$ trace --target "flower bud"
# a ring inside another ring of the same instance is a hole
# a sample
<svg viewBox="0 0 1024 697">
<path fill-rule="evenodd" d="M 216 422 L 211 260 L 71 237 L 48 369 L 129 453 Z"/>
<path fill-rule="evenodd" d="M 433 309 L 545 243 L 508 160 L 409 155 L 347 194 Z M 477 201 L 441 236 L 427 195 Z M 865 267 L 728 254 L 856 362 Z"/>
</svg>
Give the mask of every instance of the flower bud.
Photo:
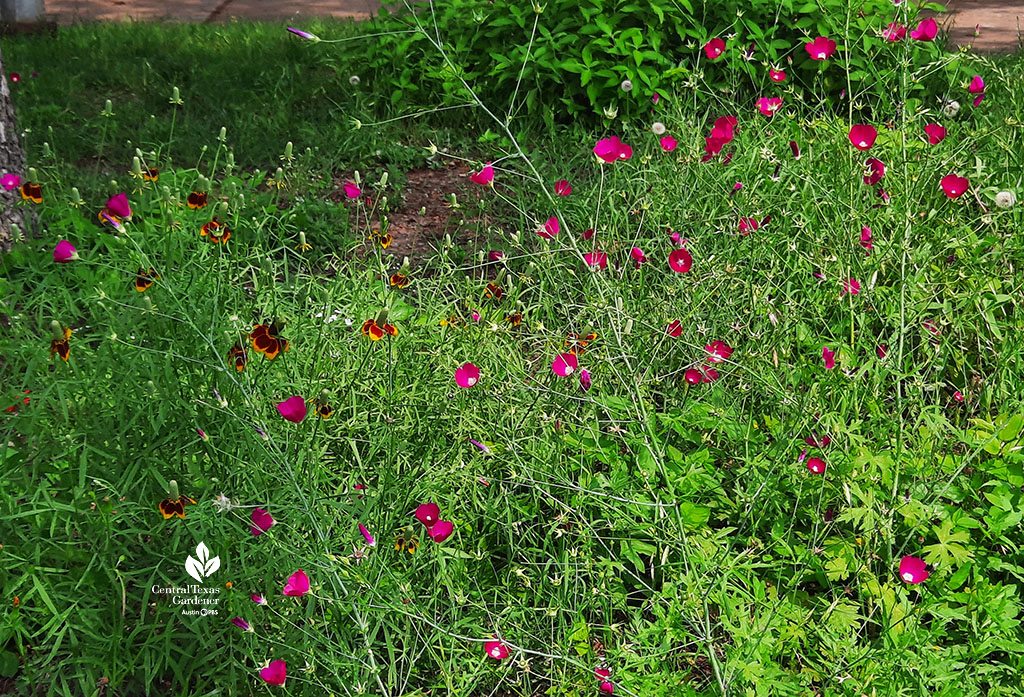
<svg viewBox="0 0 1024 697">
<path fill-rule="evenodd" d="M 220 132 L 217 139 L 222 142 L 225 142 L 227 137 L 226 127 L 222 126 L 220 130 Z"/>
</svg>

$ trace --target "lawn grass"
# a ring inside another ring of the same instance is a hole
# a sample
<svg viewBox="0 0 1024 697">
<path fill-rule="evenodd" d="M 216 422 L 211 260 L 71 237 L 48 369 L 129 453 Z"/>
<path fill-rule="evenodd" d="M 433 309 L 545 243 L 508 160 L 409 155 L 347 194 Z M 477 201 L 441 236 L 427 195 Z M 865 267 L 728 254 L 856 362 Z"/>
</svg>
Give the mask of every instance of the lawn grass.
<svg viewBox="0 0 1024 697">
<path fill-rule="evenodd" d="M 350 120 L 364 115 L 333 94 L 350 86 L 340 66 L 349 47 L 298 43 L 275 27 L 233 25 L 222 27 L 82 27 L 59 35 L 64 56 L 97 54 L 97 74 L 70 73 L 39 38 L 4 43 L 9 69 L 40 72 L 15 99 L 44 188 L 42 237 L 24 239 L 2 262 L 4 400 L 21 406 L 2 415 L 2 587 L 11 601 L 0 624 L 0 665 L 22 694 L 35 687 L 53 695 L 162 694 L 599 695 L 595 669 L 608 668 L 617 695 L 1020 694 L 1022 429 L 1021 208 L 997 209 L 995 192 L 1020 189 L 1024 61 L 948 58 L 950 72 L 984 73 L 989 92 L 976 110 L 957 82 L 948 89 L 965 105 L 954 118 L 933 104 L 900 116 L 866 154 L 851 148 L 848 119 L 788 106 L 769 120 L 748 103 L 700 114 L 669 99 L 654 116 L 680 144 L 666 153 L 649 123 L 610 121 L 608 131 L 524 131 L 519 160 L 513 143 L 441 113 L 441 137 L 409 121 L 356 130 Z M 390 172 L 424 164 L 495 162 L 494 187 L 471 184 L 447 210 L 465 233 L 405 267 L 372 233 L 399 226 L 400 182 Z M 190 616 L 152 588 L 192 583 L 184 569 L 200 541 L 220 560 L 218 615 Z M 739 120 L 730 160 L 699 161 L 711 124 L 729 113 Z M 290 349 L 269 361 L 246 338 L 254 325 L 278 320 Z M 118 232 L 96 220 L 107 196 L 126 191 L 135 216 Z M 437 543 L 413 513 L 432 500 L 454 533 Z M 333 174 L 360 169 L 360 196 L 326 202 Z M 633 146 L 631 158 L 599 165 L 592 149 L 610 134 Z M 136 146 L 157 153 L 157 183 L 128 175 Z M 157 508 L 173 482 L 197 503 L 167 521 Z M 885 160 L 887 202 L 862 181 L 867 155 Z M 931 578 L 910 585 L 898 573 L 904 555 L 926 560 Z M 53 323 L 73 329 L 68 362 L 50 353 Z M 311 409 L 301 424 L 284 420 L 276 405 L 296 395 Z M 273 660 L 287 661 L 286 687 L 265 686 L 259 670 Z M 969 177 L 970 192 L 951 200 L 938 184 L 951 171 Z M 183 202 L 204 176 L 211 181 L 209 207 L 193 211 Z M 301 568 L 312 584 L 304 598 L 283 596 L 286 581 Z M 233 231 L 224 245 L 199 234 L 214 214 Z M 80 260 L 56 265 L 51 252 L 61 238 L 76 246 Z M 934 119 L 949 128 L 943 143 L 928 146 L 921 129 Z M 455 370 L 469 361 L 481 370 L 478 384 L 459 388 Z M 684 247 L 694 260 L 685 274 L 671 270 L 669 254 Z M 276 519 L 259 537 L 249 531 L 256 506 Z M 362 329 L 371 318 L 398 331 L 375 342 Z M 551 366 L 571 348 L 579 364 L 568 377 Z M 161 275 L 146 291 L 133 287 L 139 268 Z M 496 635 L 510 651 L 503 661 L 484 653 Z M 347 36 L 346 24 L 310 27 L 320 36 Z M 536 233 L 557 214 L 561 232 L 548 241 Z M 235 342 L 248 348 L 243 371 L 228 354 Z M 710 362 L 715 340 L 733 349 L 721 362 Z M 552 192 L 563 177 L 574 187 L 565 198 Z M 607 254 L 607 267 L 587 266 L 596 251 Z M 158 42 L 172 58 L 143 57 Z M 71 187 L 81 185 L 85 205 L 73 206 Z M 116 116 L 96 117 L 110 97 Z M 166 104 L 176 84 L 185 104 Z"/>
</svg>

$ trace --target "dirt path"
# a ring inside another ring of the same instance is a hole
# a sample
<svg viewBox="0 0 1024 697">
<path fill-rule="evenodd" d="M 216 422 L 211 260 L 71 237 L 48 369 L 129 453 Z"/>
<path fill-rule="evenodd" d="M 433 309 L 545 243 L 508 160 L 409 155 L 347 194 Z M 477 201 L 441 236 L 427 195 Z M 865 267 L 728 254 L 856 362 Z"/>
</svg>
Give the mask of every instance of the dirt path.
<svg viewBox="0 0 1024 697">
<path fill-rule="evenodd" d="M 1013 53 L 1020 50 L 1022 34 L 1024 36 L 1024 0 L 945 0 L 950 12 L 937 18 L 943 27 L 949 31 L 950 45 L 955 46 L 970 46 L 973 51 L 980 53 Z"/>
</svg>

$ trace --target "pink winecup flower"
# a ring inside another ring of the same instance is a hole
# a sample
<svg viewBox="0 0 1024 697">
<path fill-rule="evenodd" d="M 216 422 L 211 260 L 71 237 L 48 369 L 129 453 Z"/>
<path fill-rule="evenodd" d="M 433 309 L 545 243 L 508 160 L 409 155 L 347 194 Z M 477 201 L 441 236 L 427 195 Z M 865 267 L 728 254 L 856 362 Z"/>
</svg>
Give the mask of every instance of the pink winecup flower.
<svg viewBox="0 0 1024 697">
<path fill-rule="evenodd" d="M 861 288 L 861 284 L 857 279 L 850 278 L 843 282 L 843 290 L 841 294 L 845 294 L 847 293 L 853 295 L 859 294 Z"/>
<path fill-rule="evenodd" d="M 692 256 L 684 247 L 671 252 L 669 256 L 669 262 L 670 268 L 678 273 L 685 273 L 689 271 L 693 262 Z"/>
<path fill-rule="evenodd" d="M 678 141 L 673 137 L 669 135 L 666 135 L 661 138 L 659 142 L 662 149 L 666 152 L 670 152 L 674 150 L 678 145 Z"/>
<path fill-rule="evenodd" d="M 905 38 L 907 31 L 906 27 L 896 22 L 891 22 L 886 29 L 883 35 L 884 39 L 888 42 L 897 42 Z"/>
<path fill-rule="evenodd" d="M 348 199 L 357 199 L 361 194 L 361 190 L 355 183 L 351 182 L 345 182 L 343 186 L 344 193 Z"/>
<path fill-rule="evenodd" d="M 75 247 L 65 240 L 62 240 L 58 242 L 53 251 L 53 258 L 56 263 L 66 263 L 79 258 Z"/>
<path fill-rule="evenodd" d="M 492 250 L 488 252 L 488 258 L 490 262 L 496 262 L 500 260 L 500 259 L 504 257 L 504 252 L 497 250 Z"/>
<path fill-rule="evenodd" d="M 430 526 L 427 531 L 428 536 L 436 543 L 440 543 L 446 540 L 453 532 L 454 528 L 453 523 L 446 521 L 438 521 Z"/>
<path fill-rule="evenodd" d="M 704 347 L 708 355 L 706 360 L 711 363 L 720 363 L 728 359 L 733 354 L 733 348 L 729 346 L 723 341 L 717 340 Z"/>
<path fill-rule="evenodd" d="M 608 681 L 602 681 L 599 685 L 599 691 L 605 694 L 614 694 L 614 686 L 612 682 Z"/>
<path fill-rule="evenodd" d="M 682 333 L 682 326 L 679 320 L 672 320 L 666 328 L 666 334 L 674 338 L 678 338 Z"/>
<path fill-rule="evenodd" d="M 739 219 L 738 227 L 739 231 L 742 236 L 746 236 L 750 234 L 750 232 L 759 229 L 759 223 L 755 218 L 749 217 L 743 217 Z"/>
<path fill-rule="evenodd" d="M 605 269 L 607 265 L 607 254 L 600 251 L 596 251 L 585 255 L 584 256 L 585 261 L 589 267 L 598 267 L 601 269 Z"/>
<path fill-rule="evenodd" d="M 937 34 L 938 26 L 934 18 L 928 18 L 918 24 L 916 28 L 910 31 L 910 37 L 915 40 L 920 41 L 930 41 L 934 40 Z"/>
<path fill-rule="evenodd" d="M 701 383 L 702 379 L 702 374 L 697 369 L 691 368 L 686 370 L 684 374 L 684 378 L 686 382 L 692 385 L 696 385 Z"/>
<path fill-rule="evenodd" d="M 430 502 L 431 503 L 422 504 L 418 506 L 415 512 L 415 517 L 428 529 L 439 520 L 440 511 L 439 507 L 436 503 Z"/>
<path fill-rule="evenodd" d="M 556 357 L 552 364 L 552 369 L 555 374 L 562 377 L 566 377 L 573 373 L 578 367 L 578 359 L 576 355 L 571 353 L 562 353 Z"/>
<path fill-rule="evenodd" d="M 581 387 L 585 392 L 589 392 L 591 388 L 592 384 L 591 376 L 589 371 L 583 368 L 580 372 L 580 381 Z"/>
<path fill-rule="evenodd" d="M 585 240 L 589 240 L 594 237 L 595 231 L 592 227 L 587 229 L 582 232 L 582 238 Z"/>
<path fill-rule="evenodd" d="M 832 370 L 835 366 L 835 353 L 827 347 L 822 347 L 822 357 L 824 362 L 824 366 L 826 370 Z"/>
<path fill-rule="evenodd" d="M 493 185 L 494 171 L 489 161 L 479 173 L 471 173 L 469 177 L 474 183 L 485 186 Z"/>
<path fill-rule="evenodd" d="M 21 186 L 21 179 L 19 175 L 8 173 L 6 173 L 0 177 L 0 187 L 7 191 L 11 191 Z"/>
<path fill-rule="evenodd" d="M 725 47 L 725 42 L 720 38 L 715 37 L 708 41 L 703 48 L 705 54 L 709 60 L 714 60 L 720 57 L 724 53 Z"/>
<path fill-rule="evenodd" d="M 260 671 L 260 676 L 267 684 L 281 686 L 285 685 L 286 677 L 286 662 L 283 660 L 276 660 L 271 662 L 268 666 Z"/>
<path fill-rule="evenodd" d="M 123 220 L 131 218 L 132 212 L 125 193 L 120 193 L 108 199 L 105 208 L 108 212 L 114 216 Z"/>
<path fill-rule="evenodd" d="M 358 527 L 366 542 L 369 547 L 374 547 L 376 544 L 375 540 L 368 530 L 364 525 L 360 523 Z"/>
<path fill-rule="evenodd" d="M 310 591 L 310 583 L 308 577 L 301 568 L 299 569 L 289 577 L 282 593 L 287 596 L 298 597 L 302 597 Z"/>
<path fill-rule="evenodd" d="M 849 138 L 854 147 L 860 150 L 869 150 L 873 145 L 877 137 L 877 131 L 873 126 L 864 124 L 857 124 L 852 126 L 849 132 Z"/>
<path fill-rule="evenodd" d="M 240 617 L 236 617 L 231 620 L 231 623 L 245 631 L 253 631 L 250 624 Z"/>
<path fill-rule="evenodd" d="M 784 82 L 787 76 L 784 71 L 778 70 L 771 68 L 769 71 L 769 78 L 772 82 L 779 83 Z"/>
<path fill-rule="evenodd" d="M 865 173 L 863 177 L 864 183 L 870 186 L 878 184 L 885 175 L 886 171 L 885 165 L 881 160 L 872 157 L 867 159 L 865 163 Z"/>
<path fill-rule="evenodd" d="M 917 584 L 923 582 L 930 576 L 930 572 L 926 569 L 926 564 L 922 559 L 911 556 L 905 556 L 900 560 L 899 573 L 901 579 L 910 584 Z"/>
<path fill-rule="evenodd" d="M 960 402 L 964 402 L 964 397 L 963 393 L 959 390 L 958 390 L 954 393 L 953 397 L 956 401 Z"/>
<path fill-rule="evenodd" d="M 566 179 L 562 179 L 557 181 L 555 185 L 555 193 L 560 196 L 566 196 L 570 195 L 572 191 L 572 187 Z"/>
<path fill-rule="evenodd" d="M 634 263 L 635 268 L 639 269 L 642 264 L 647 260 L 645 255 L 641 249 L 637 247 L 633 247 L 631 250 L 630 255 Z"/>
<path fill-rule="evenodd" d="M 266 599 L 262 595 L 256 594 L 251 594 L 251 600 L 255 603 L 261 605 L 266 605 L 267 603 Z"/>
<path fill-rule="evenodd" d="M 925 126 L 924 130 L 927 136 L 928 136 L 929 144 L 934 145 L 939 144 L 946 136 L 946 128 L 938 124 L 933 123 Z"/>
<path fill-rule="evenodd" d="M 296 423 L 302 422 L 306 416 L 307 410 L 305 399 L 300 396 L 294 396 L 277 404 L 277 408 L 284 419 Z"/>
<path fill-rule="evenodd" d="M 773 116 L 776 111 L 782 106 L 783 101 L 781 97 L 775 97 L 769 98 L 763 97 L 758 99 L 756 105 L 762 114 L 769 117 Z"/>
<path fill-rule="evenodd" d="M 593 150 L 596 155 L 605 162 L 612 163 L 618 160 L 628 160 L 632 155 L 632 147 L 622 143 L 617 136 L 612 136 L 611 138 L 599 140 Z"/>
<path fill-rule="evenodd" d="M 977 107 L 984 98 L 985 86 L 984 80 L 979 75 L 975 75 L 972 80 L 969 86 L 969 92 L 978 96 L 973 101 L 973 106 Z"/>
<path fill-rule="evenodd" d="M 480 373 L 479 368 L 473 364 L 467 362 L 457 369 L 455 373 L 455 380 L 458 386 L 465 388 L 471 388 L 478 382 Z"/>
<path fill-rule="evenodd" d="M 503 660 L 509 656 L 509 651 L 502 641 L 498 640 L 485 642 L 485 650 L 488 656 L 497 660 Z"/>
<path fill-rule="evenodd" d="M 952 173 L 943 177 L 940 182 L 941 187 L 946 195 L 952 199 L 956 199 L 966 192 L 969 187 L 969 182 L 967 178 L 958 176 Z"/>
<path fill-rule="evenodd" d="M 872 240 L 873 230 L 869 227 L 865 226 L 862 228 L 859 243 L 869 254 L 873 247 Z"/>
<path fill-rule="evenodd" d="M 880 359 L 885 359 L 888 350 L 887 346 L 879 344 L 876 348 L 876 353 Z"/>
<path fill-rule="evenodd" d="M 812 41 L 805 44 L 805 47 L 812 60 L 820 61 L 828 59 L 834 52 L 837 45 L 835 41 L 828 38 L 819 36 Z"/>
<path fill-rule="evenodd" d="M 816 457 L 812 457 L 807 460 L 806 466 L 809 471 L 815 474 L 823 474 L 826 468 L 826 464 L 823 459 Z"/>
<path fill-rule="evenodd" d="M 538 235 L 545 239 L 552 239 L 557 236 L 560 230 L 560 225 L 557 217 L 553 216 L 545 222 L 545 223 L 542 229 L 537 230 Z"/>
<path fill-rule="evenodd" d="M 274 518 L 265 510 L 261 508 L 257 508 L 252 511 L 251 518 L 252 523 L 251 528 L 252 536 L 259 536 L 268 530 L 275 522 Z"/>
</svg>

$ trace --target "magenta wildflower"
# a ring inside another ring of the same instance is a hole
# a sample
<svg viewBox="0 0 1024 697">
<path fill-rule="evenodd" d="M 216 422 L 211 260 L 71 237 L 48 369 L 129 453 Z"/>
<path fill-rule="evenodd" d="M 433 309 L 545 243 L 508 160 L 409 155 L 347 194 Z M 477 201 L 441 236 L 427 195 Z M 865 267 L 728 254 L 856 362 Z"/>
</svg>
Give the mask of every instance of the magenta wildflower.
<svg viewBox="0 0 1024 697">
<path fill-rule="evenodd" d="M 361 194 L 361 190 L 355 183 L 351 182 L 345 182 L 343 186 L 344 193 L 348 199 L 358 199 Z"/>
<path fill-rule="evenodd" d="M 488 162 L 479 173 L 470 173 L 469 179 L 475 183 L 484 186 L 493 186 L 494 172 L 490 162 Z"/>
<path fill-rule="evenodd" d="M 430 502 L 431 503 L 422 504 L 418 506 L 415 512 L 415 517 L 428 529 L 439 520 L 440 512 L 440 508 L 436 503 Z"/>
<path fill-rule="evenodd" d="M 376 545 L 376 541 L 365 526 L 361 522 L 358 527 L 366 542 L 369 547 L 373 547 Z"/>
<path fill-rule="evenodd" d="M 864 124 L 857 124 L 852 126 L 849 132 L 849 139 L 854 146 L 860 150 L 868 150 L 873 146 L 877 137 L 877 131 L 873 126 Z"/>
<path fill-rule="evenodd" d="M 261 508 L 257 508 L 252 511 L 251 518 L 252 524 L 250 529 L 253 536 L 259 536 L 270 529 L 270 527 L 274 525 L 275 521 L 273 517 L 265 510 Z"/>
<path fill-rule="evenodd" d="M 607 163 L 612 163 L 618 160 L 627 160 L 631 158 L 632 154 L 632 148 L 621 142 L 617 136 L 612 136 L 611 138 L 599 140 L 595 146 L 593 151 L 600 159 Z"/>
<path fill-rule="evenodd" d="M 943 177 L 940 182 L 940 185 L 946 195 L 952 199 L 956 199 L 966 192 L 969 187 L 969 182 L 967 178 L 951 173 Z"/>
<path fill-rule="evenodd" d="M 598 267 L 601 269 L 605 269 L 607 265 L 607 253 L 600 251 L 596 251 L 584 255 L 585 261 L 589 267 Z"/>
<path fill-rule="evenodd" d="M 689 271 L 693 262 L 692 256 L 684 247 L 671 252 L 669 256 L 669 264 L 671 269 L 678 273 L 685 273 Z"/>
<path fill-rule="evenodd" d="M 861 285 L 859 281 L 853 278 L 849 278 L 843 282 L 843 289 L 840 295 L 847 294 L 856 295 L 860 293 Z"/>
<path fill-rule="evenodd" d="M 669 135 L 664 135 L 666 136 L 661 137 L 659 142 L 662 149 L 666 152 L 671 152 L 677 147 L 678 143 L 676 139 Z"/>
<path fill-rule="evenodd" d="M 826 467 L 826 463 L 822 458 L 816 457 L 812 457 L 807 460 L 807 469 L 814 474 L 824 474 Z"/>
<path fill-rule="evenodd" d="M 269 665 L 260 671 L 260 677 L 268 684 L 278 686 L 284 686 L 287 674 L 285 660 L 276 660 L 269 663 Z"/>
<path fill-rule="evenodd" d="M 231 623 L 245 631 L 249 632 L 253 631 L 251 626 L 244 619 L 240 617 L 236 617 L 231 620 Z"/>
<path fill-rule="evenodd" d="M 299 569 L 289 577 L 282 593 L 287 596 L 298 597 L 302 597 L 310 591 L 310 583 L 308 577 L 301 568 Z"/>
<path fill-rule="evenodd" d="M 470 388 L 476 385 L 479 379 L 480 373 L 479 368 L 473 364 L 467 362 L 457 369 L 455 373 L 455 380 L 458 386 L 465 388 Z"/>
<path fill-rule="evenodd" d="M 0 187 L 7 191 L 9 191 L 21 187 L 21 179 L 19 175 L 8 173 L 4 173 L 0 178 Z"/>
<path fill-rule="evenodd" d="M 926 564 L 922 559 L 911 556 L 905 556 L 900 560 L 899 573 L 902 580 L 911 584 L 917 584 L 926 580 L 930 575 Z"/>
<path fill-rule="evenodd" d="M 874 157 L 866 159 L 863 180 L 866 185 L 873 186 L 877 185 L 884 177 L 886 172 L 885 164 L 880 160 Z"/>
<path fill-rule="evenodd" d="M 303 421 L 307 413 L 306 400 L 300 396 L 294 396 L 277 404 L 277 408 L 284 419 L 296 423 Z"/>
<path fill-rule="evenodd" d="M 824 366 L 826 370 L 832 370 L 835 366 L 835 354 L 832 350 L 827 347 L 822 346 L 822 357 L 824 362 Z"/>
<path fill-rule="evenodd" d="M 911 39 L 919 41 L 931 41 L 935 39 L 937 34 L 938 28 L 935 18 L 928 18 L 918 24 L 916 28 L 910 31 L 910 35 Z"/>
<path fill-rule="evenodd" d="M 439 520 L 428 528 L 427 533 L 430 538 L 436 543 L 440 543 L 446 540 L 453 533 L 454 527 L 452 522 Z"/>
<path fill-rule="evenodd" d="M 572 353 L 562 353 L 556 357 L 552 364 L 552 369 L 555 374 L 562 377 L 566 377 L 573 373 L 578 367 L 578 359 L 576 355 Z"/>
<path fill-rule="evenodd" d="M 945 127 L 935 123 L 932 123 L 925 126 L 924 130 L 928 138 L 929 144 L 934 145 L 939 144 L 946 137 L 947 131 Z"/>
<path fill-rule="evenodd" d="M 572 187 L 566 179 L 562 179 L 557 181 L 555 185 L 555 191 L 556 195 L 561 196 L 569 196 L 572 191 Z"/>
<path fill-rule="evenodd" d="M 485 642 L 485 650 L 488 656 L 497 660 L 502 660 L 508 657 L 510 653 L 506 645 L 500 640 Z"/>
<path fill-rule="evenodd" d="M 716 37 L 708 41 L 703 48 L 705 54 L 709 60 L 715 60 L 723 54 L 726 46 L 724 40 Z"/>
<path fill-rule="evenodd" d="M 583 390 L 588 393 L 591 388 L 592 382 L 590 372 L 583 368 L 580 372 L 580 384 Z"/>
<path fill-rule="evenodd" d="M 53 252 L 53 258 L 56 263 L 67 263 L 71 261 L 79 259 L 76 248 L 70 243 L 65 240 L 61 240 L 56 245 Z"/>
<path fill-rule="evenodd" d="M 312 41 L 319 41 L 319 38 L 313 34 L 302 30 L 291 27 L 287 27 L 287 31 L 296 35 L 304 39 Z"/>
<path fill-rule="evenodd" d="M 805 48 L 810 56 L 812 60 L 820 61 L 827 60 L 834 52 L 837 45 L 835 41 L 828 38 L 820 36 L 805 44 Z"/>
<path fill-rule="evenodd" d="M 544 223 L 542 228 L 537 230 L 537 234 L 544 239 L 552 239 L 559 234 L 560 226 L 557 217 L 553 216 Z"/>
</svg>

